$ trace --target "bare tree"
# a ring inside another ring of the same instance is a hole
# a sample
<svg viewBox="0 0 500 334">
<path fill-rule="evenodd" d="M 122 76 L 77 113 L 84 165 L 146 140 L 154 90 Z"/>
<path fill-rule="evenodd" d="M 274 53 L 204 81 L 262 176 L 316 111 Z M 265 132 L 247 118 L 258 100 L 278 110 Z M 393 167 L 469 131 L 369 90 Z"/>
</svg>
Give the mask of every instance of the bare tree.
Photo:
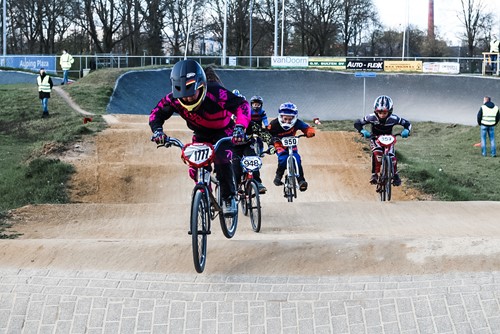
<svg viewBox="0 0 500 334">
<path fill-rule="evenodd" d="M 347 55 L 349 50 L 349 46 L 355 46 L 355 38 L 360 37 L 361 33 L 371 21 L 376 21 L 376 16 L 372 0 L 342 0 L 342 11 L 339 17 L 340 33 L 343 43 L 343 47 L 344 55 Z"/>
<path fill-rule="evenodd" d="M 482 0 L 461 0 L 461 12 L 459 12 L 458 17 L 465 28 L 464 38 L 465 38 L 468 50 L 468 55 L 473 56 L 475 52 L 475 47 L 479 37 L 486 34 L 487 27 L 487 22 L 491 20 L 491 13 L 485 13 L 485 6 Z"/>
<path fill-rule="evenodd" d="M 291 16 L 295 33 L 300 37 L 300 43 L 302 48 L 306 48 L 307 55 L 333 55 L 335 52 L 335 46 L 337 39 L 338 28 L 337 21 L 341 11 L 340 0 L 300 0 L 294 4 Z"/>
</svg>

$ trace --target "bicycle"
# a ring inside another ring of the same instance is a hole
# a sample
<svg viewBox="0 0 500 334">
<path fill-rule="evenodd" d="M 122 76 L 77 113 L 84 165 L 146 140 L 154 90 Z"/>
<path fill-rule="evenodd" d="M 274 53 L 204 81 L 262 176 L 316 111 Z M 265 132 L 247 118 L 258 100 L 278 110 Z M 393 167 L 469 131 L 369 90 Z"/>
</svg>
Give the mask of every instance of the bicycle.
<svg viewBox="0 0 500 334">
<path fill-rule="evenodd" d="M 232 238 L 236 231 L 238 219 L 238 213 L 233 217 L 225 217 L 222 208 L 223 204 L 220 192 L 220 185 L 218 180 L 212 173 L 212 161 L 214 160 L 216 151 L 223 142 L 230 141 L 232 137 L 225 137 L 220 139 L 213 145 L 209 143 L 191 143 L 184 145 L 179 139 L 171 137 L 167 137 L 164 145 L 159 145 L 156 147 L 166 147 L 175 146 L 181 148 L 181 159 L 189 166 L 196 169 L 197 180 L 192 192 L 190 215 L 190 229 L 188 232 L 192 237 L 192 246 L 194 266 L 198 273 L 203 273 L 206 264 L 207 254 L 207 236 L 211 234 L 211 221 L 219 216 L 222 232 L 228 238 Z"/>
<path fill-rule="evenodd" d="M 245 156 L 241 157 L 240 162 L 243 172 L 241 179 L 238 183 L 238 201 L 241 203 L 242 211 L 245 216 L 249 216 L 253 231 L 259 232 L 261 228 L 261 214 L 260 195 L 258 183 L 252 175 L 262 167 L 262 161 L 261 157 L 265 154 L 270 154 L 268 149 L 260 154 L 259 156 Z"/>
<path fill-rule="evenodd" d="M 394 174 L 394 165 L 392 159 L 395 154 L 394 147 L 396 143 L 396 136 L 400 136 L 400 133 L 394 135 L 384 135 L 372 136 L 372 137 L 378 145 L 384 149 L 382 157 L 380 174 L 377 180 L 376 187 L 376 192 L 380 194 L 381 201 L 390 201 L 392 193 L 392 185 Z"/>
<path fill-rule="evenodd" d="M 278 138 L 277 140 L 281 141 L 282 145 L 287 148 L 288 152 L 287 165 L 285 176 L 284 185 L 284 197 L 286 197 L 288 202 L 293 202 L 293 198 L 297 198 L 297 194 L 299 171 L 298 164 L 296 159 L 293 153 L 293 148 L 298 145 L 298 138 L 306 136 L 302 133 L 301 135 L 284 137 L 280 139 Z"/>
</svg>

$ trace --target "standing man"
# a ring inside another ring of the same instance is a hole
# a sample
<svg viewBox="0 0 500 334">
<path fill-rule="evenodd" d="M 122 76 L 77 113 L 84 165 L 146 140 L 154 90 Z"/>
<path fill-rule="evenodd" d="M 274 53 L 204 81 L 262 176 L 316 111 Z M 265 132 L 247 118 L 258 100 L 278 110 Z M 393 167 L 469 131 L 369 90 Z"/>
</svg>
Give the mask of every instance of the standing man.
<svg viewBox="0 0 500 334">
<path fill-rule="evenodd" d="M 485 96 L 483 100 L 483 104 L 480 109 L 477 115 L 477 122 L 481 129 L 481 142 L 482 156 L 486 156 L 486 137 L 488 133 L 490 141 L 490 149 L 492 157 L 496 157 L 495 132 L 495 127 L 500 119 L 500 115 L 499 108 L 492 102 L 490 96 Z"/>
<path fill-rule="evenodd" d="M 68 73 L 74 61 L 73 57 L 68 53 L 66 49 L 64 49 L 62 54 L 60 58 L 60 65 L 63 71 L 63 80 L 61 84 L 62 85 L 68 83 Z"/>
<path fill-rule="evenodd" d="M 46 73 L 44 68 L 40 68 L 39 75 L 37 78 L 38 89 L 39 93 L 39 98 L 41 101 L 43 111 L 42 114 L 42 118 L 49 117 L 48 104 L 48 100 L 50 96 L 53 85 L 52 79 Z"/>
<path fill-rule="evenodd" d="M 491 62 L 492 74 L 496 74 L 497 68 L 497 62 L 499 50 L 500 41 L 498 39 L 496 35 L 493 35 L 490 44 L 490 53 L 497 53 L 495 54 L 490 55 Z"/>
</svg>

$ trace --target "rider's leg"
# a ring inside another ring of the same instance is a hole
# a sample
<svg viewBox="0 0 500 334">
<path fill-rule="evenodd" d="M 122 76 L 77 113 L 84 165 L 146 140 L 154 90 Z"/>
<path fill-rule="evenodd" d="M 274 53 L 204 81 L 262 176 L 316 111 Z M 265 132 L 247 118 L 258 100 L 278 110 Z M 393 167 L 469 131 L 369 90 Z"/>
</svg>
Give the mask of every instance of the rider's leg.
<svg viewBox="0 0 500 334">
<path fill-rule="evenodd" d="M 298 175 L 297 179 L 299 186 L 299 190 L 302 191 L 306 191 L 308 186 L 308 184 L 305 179 L 301 160 L 301 156 L 296 152 L 294 152 L 294 156 L 297 162 L 298 167 L 298 171 L 299 177 Z"/>
<path fill-rule="evenodd" d="M 284 184 L 282 182 L 281 180 L 286 169 L 286 164 L 288 156 L 288 152 L 283 152 L 279 154 L 278 155 L 278 166 L 276 172 L 275 178 L 273 182 L 276 186 L 280 186 Z"/>
</svg>

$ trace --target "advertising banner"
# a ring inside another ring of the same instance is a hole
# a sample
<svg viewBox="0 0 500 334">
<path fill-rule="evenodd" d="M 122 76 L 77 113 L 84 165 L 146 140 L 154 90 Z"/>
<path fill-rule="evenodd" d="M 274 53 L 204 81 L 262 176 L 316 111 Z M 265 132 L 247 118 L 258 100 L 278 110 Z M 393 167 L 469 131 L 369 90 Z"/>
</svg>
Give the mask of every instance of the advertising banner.
<svg viewBox="0 0 500 334">
<path fill-rule="evenodd" d="M 278 56 L 276 57 L 271 57 L 271 66 L 274 67 L 307 67 L 308 65 L 308 57 L 296 57 L 282 56 Z"/>
<path fill-rule="evenodd" d="M 363 60 L 347 59 L 346 69 L 351 70 L 365 70 L 376 71 L 380 71 L 384 70 L 384 61 L 382 60 Z"/>
<path fill-rule="evenodd" d="M 7 67 L 18 68 L 38 72 L 40 68 L 45 68 L 46 71 L 50 73 L 56 73 L 56 56 L 40 56 L 34 55 L 32 56 L 10 56 L 5 58 L 5 65 L 3 65 Z"/>
<path fill-rule="evenodd" d="M 426 73 L 438 73 L 455 74 L 459 74 L 460 72 L 460 66 L 458 62 L 424 62 L 423 65 L 423 72 Z"/>
<path fill-rule="evenodd" d="M 390 60 L 392 61 L 384 61 L 384 71 L 387 72 L 422 72 L 423 68 L 422 61 L 394 61 Z"/>
<path fill-rule="evenodd" d="M 312 67 L 331 68 L 333 69 L 344 70 L 346 69 L 346 58 L 342 57 L 335 57 L 331 58 L 323 57 L 309 57 L 308 67 Z"/>
</svg>

